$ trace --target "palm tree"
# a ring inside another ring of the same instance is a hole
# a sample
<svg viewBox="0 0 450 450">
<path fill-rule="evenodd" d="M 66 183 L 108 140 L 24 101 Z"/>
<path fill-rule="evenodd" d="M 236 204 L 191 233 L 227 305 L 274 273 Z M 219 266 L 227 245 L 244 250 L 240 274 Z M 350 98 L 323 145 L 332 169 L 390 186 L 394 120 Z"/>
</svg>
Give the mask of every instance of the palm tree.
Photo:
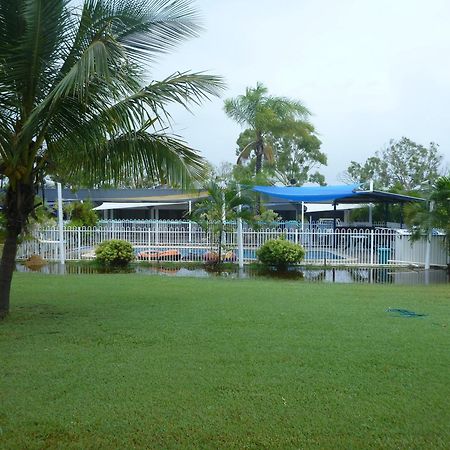
<svg viewBox="0 0 450 450">
<path fill-rule="evenodd" d="M 191 7 L 192 0 L 85 0 L 81 8 L 72 7 L 70 0 L 0 0 L 0 178 L 7 177 L 7 183 L 3 211 L 6 222 L 6 234 L 0 268 L 0 318 L 9 312 L 9 294 L 18 240 L 34 208 L 35 193 L 41 180 L 47 175 L 72 185 L 100 185 L 104 182 L 113 184 L 125 179 L 149 177 L 155 181 L 185 185 L 202 172 L 203 158 L 177 138 L 166 134 L 167 121 L 171 118 L 166 105 L 176 103 L 188 107 L 220 92 L 224 85 L 219 77 L 187 72 L 174 74 L 161 81 L 145 82 L 145 69 L 159 54 L 170 51 L 179 42 L 196 35 L 199 30 L 196 11 Z"/>
<path fill-rule="evenodd" d="M 218 251 L 216 263 L 222 263 L 222 258 L 223 240 L 224 234 L 227 230 L 227 222 L 241 218 L 251 223 L 253 216 L 250 211 L 253 201 L 252 197 L 245 192 L 241 192 L 234 183 L 228 186 L 222 184 L 212 179 L 205 187 L 208 197 L 201 201 L 196 203 L 191 214 L 191 218 L 196 222 L 205 230 L 209 231 L 212 235 L 212 240 L 216 242 Z"/>
<path fill-rule="evenodd" d="M 239 164 L 244 160 L 249 158 L 253 152 L 256 160 L 255 169 L 256 175 L 262 171 L 263 158 L 269 162 L 274 162 L 273 140 L 294 134 L 305 127 L 305 121 L 311 113 L 301 102 L 284 97 L 276 97 L 268 95 L 268 90 L 263 84 L 258 82 L 255 89 L 248 87 L 245 94 L 232 99 L 225 100 L 224 108 L 227 116 L 246 128 L 238 139 L 239 151 L 237 163 Z"/>
</svg>

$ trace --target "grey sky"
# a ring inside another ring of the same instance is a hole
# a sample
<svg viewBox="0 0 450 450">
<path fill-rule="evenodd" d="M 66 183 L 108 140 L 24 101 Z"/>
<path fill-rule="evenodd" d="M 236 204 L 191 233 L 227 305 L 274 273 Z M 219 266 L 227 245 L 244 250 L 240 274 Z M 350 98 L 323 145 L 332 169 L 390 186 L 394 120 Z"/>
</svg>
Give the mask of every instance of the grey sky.
<svg viewBox="0 0 450 450">
<path fill-rule="evenodd" d="M 277 0 L 196 0 L 204 20 L 205 32 L 198 38 L 182 45 L 177 51 L 164 57 L 151 74 L 156 80 L 178 70 L 206 71 L 224 76 L 229 87 L 223 98 L 232 97 L 243 93 L 246 87 L 262 81 L 272 94 L 301 99 L 314 114 L 312 120 L 323 141 L 322 149 L 329 157 L 328 167 L 323 169 L 329 183 L 336 182 L 351 160 L 363 161 L 391 139 L 406 136 L 420 143 L 437 142 L 448 164 L 450 160 L 450 26 L 450 0 Z M 223 99 L 217 99 L 194 110 L 194 116 L 174 108 L 175 130 L 214 164 L 235 160 L 235 141 L 241 129 L 223 114 Z"/>
</svg>

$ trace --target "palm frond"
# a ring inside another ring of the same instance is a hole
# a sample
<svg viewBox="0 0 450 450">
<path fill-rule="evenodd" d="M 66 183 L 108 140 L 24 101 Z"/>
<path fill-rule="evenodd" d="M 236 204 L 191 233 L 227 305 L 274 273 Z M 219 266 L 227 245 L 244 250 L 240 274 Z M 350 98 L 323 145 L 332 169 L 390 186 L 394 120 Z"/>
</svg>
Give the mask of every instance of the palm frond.
<svg viewBox="0 0 450 450">
<path fill-rule="evenodd" d="M 263 148 L 263 154 L 268 163 L 271 164 L 274 162 L 275 158 L 275 156 L 273 148 L 271 144 L 270 143 L 266 143 Z"/>
<path fill-rule="evenodd" d="M 61 61 L 61 42 L 63 41 L 68 22 L 67 0 L 55 0 L 50 2 L 46 0 L 27 0 L 19 3 L 19 7 L 11 10 L 5 4 L 14 2 L 2 2 L 0 15 L 7 12 L 16 11 L 17 18 L 12 20 L 16 25 L 18 29 L 0 45 L 1 64 L 6 67 L 2 74 L 2 83 L 19 92 L 22 100 L 22 114 L 27 115 L 33 108 L 46 94 L 53 75 Z M 4 20 L 11 26 L 11 16 Z"/>
<path fill-rule="evenodd" d="M 85 0 L 81 13 L 72 38 L 73 42 L 66 56 L 64 64 L 61 69 L 60 78 L 64 77 L 95 36 L 108 32 L 123 48 L 127 59 L 144 65 L 153 60 L 157 54 L 168 52 L 184 40 L 196 36 L 200 29 L 198 12 L 192 6 L 192 1 L 184 0 Z"/>
<path fill-rule="evenodd" d="M 232 99 L 226 99 L 224 103 L 224 110 L 228 117 L 232 119 L 242 126 L 249 124 L 252 119 L 252 114 L 249 114 L 248 108 L 244 106 L 239 98 Z"/>
<path fill-rule="evenodd" d="M 137 0 L 131 6 L 129 1 L 120 2 L 118 7 L 114 12 L 114 16 L 120 19 L 119 26 L 114 31 L 117 36 L 118 42 L 122 43 L 131 59 L 143 63 L 147 63 L 153 60 L 156 54 L 168 52 L 185 39 L 196 37 L 201 29 L 199 25 L 199 14 L 192 6 L 192 2 L 187 0 L 180 0 L 176 2 L 172 0 Z M 130 6 L 133 13 L 130 19 Z"/>
<path fill-rule="evenodd" d="M 4 160 L 10 150 L 14 165 L 23 160 L 34 174 L 48 167 L 55 174 L 65 174 L 75 184 L 101 183 L 101 176 L 110 182 L 133 178 L 151 177 L 156 181 L 186 185 L 198 176 L 203 168 L 203 159 L 178 138 L 164 135 L 170 115 L 168 105 L 175 103 L 189 109 L 192 104 L 199 104 L 212 96 L 218 96 L 225 87 L 221 78 L 201 73 L 176 73 L 161 81 L 143 85 L 143 59 L 169 50 L 180 41 L 195 35 L 199 29 L 198 17 L 191 0 L 85 0 L 81 12 L 69 5 L 69 0 L 10 0 L 0 0 L 1 37 L 12 23 L 19 31 L 5 44 L 0 42 L 0 88 L 6 92 L 0 99 L 0 155 Z M 16 64 L 7 77 L 8 67 L 3 63 L 8 59 Z M 14 146 L 9 144 L 10 136 L 14 136 Z"/>
<path fill-rule="evenodd" d="M 249 159 L 252 151 L 254 150 L 255 142 L 251 142 L 245 146 L 243 150 L 239 153 L 237 161 L 237 164 L 241 164 L 242 162 L 243 161 Z"/>
<path fill-rule="evenodd" d="M 63 143 L 52 143 L 48 149 L 48 159 L 56 169 L 56 174 L 75 185 L 84 186 L 106 183 L 116 184 L 129 179 L 136 180 L 148 178 L 155 182 L 186 187 L 202 173 L 204 162 L 202 157 L 194 150 L 177 138 L 164 135 L 140 131 L 126 134 L 111 139 L 106 142 L 99 142 L 95 147 L 91 147 L 81 142 L 76 153 L 71 147 L 67 148 Z"/>
</svg>

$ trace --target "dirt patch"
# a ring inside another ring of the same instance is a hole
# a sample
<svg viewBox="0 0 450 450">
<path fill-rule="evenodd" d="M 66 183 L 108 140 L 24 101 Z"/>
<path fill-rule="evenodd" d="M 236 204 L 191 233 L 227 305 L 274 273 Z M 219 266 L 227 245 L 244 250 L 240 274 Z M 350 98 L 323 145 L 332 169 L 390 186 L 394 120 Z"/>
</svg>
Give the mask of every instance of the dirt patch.
<svg viewBox="0 0 450 450">
<path fill-rule="evenodd" d="M 41 256 L 37 255 L 32 255 L 25 261 L 24 265 L 29 269 L 35 271 L 39 271 L 42 267 L 46 265 L 47 263 Z"/>
</svg>

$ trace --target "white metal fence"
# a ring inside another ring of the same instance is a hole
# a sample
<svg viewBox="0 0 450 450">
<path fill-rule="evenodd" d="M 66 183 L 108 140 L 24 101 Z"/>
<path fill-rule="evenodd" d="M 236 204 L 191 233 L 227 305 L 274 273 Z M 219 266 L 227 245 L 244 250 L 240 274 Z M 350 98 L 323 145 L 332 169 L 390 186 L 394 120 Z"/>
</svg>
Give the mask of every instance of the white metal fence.
<svg viewBox="0 0 450 450">
<path fill-rule="evenodd" d="M 256 252 L 268 239 L 275 239 L 281 236 L 288 240 L 302 245 L 306 249 L 305 263 L 335 265 L 396 265 L 413 264 L 424 265 L 426 256 L 426 239 L 413 242 L 404 230 L 400 231 L 384 228 L 339 228 L 335 230 L 322 227 L 320 223 L 303 225 L 295 222 L 285 222 L 276 226 L 253 229 L 247 226 L 243 228 L 244 263 L 256 260 Z M 137 259 L 147 261 L 208 261 L 217 258 L 218 243 L 211 230 L 204 230 L 195 223 L 186 221 L 112 221 L 93 228 L 64 228 L 65 255 L 67 260 L 76 260 L 91 259 L 95 256 L 95 247 L 101 242 L 111 239 L 121 239 L 130 242 L 133 246 Z M 35 253 L 47 260 L 59 260 L 59 236 L 57 228 L 34 230 L 33 237 L 24 241 L 20 246 L 18 252 L 18 259 L 26 259 Z M 222 247 L 225 261 L 237 261 L 237 224 L 231 223 L 226 226 Z M 447 254 L 444 236 L 437 235 L 432 237 L 430 261 L 432 265 L 447 265 Z"/>
</svg>

